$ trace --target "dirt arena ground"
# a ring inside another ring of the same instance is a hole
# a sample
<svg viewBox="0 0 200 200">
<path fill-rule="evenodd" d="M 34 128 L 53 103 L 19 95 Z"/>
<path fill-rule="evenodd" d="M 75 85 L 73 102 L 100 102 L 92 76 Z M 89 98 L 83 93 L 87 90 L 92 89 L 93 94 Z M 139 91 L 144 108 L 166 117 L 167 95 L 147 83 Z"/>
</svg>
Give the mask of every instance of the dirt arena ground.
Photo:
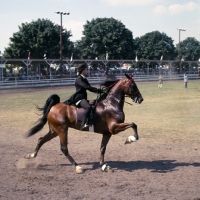
<svg viewBox="0 0 200 200">
<path fill-rule="evenodd" d="M 74 168 L 60 151 L 59 138 L 57 138 L 44 145 L 35 159 L 27 160 L 22 157 L 27 153 L 32 153 L 37 143 L 38 138 L 45 134 L 45 130 L 28 139 L 23 136 L 22 129 L 27 131 L 30 127 L 30 123 L 26 121 L 26 117 L 23 119 L 14 118 L 15 120 L 19 120 L 17 128 L 14 124 L 13 115 L 18 115 L 11 110 L 9 115 L 2 117 L 4 113 L 0 113 L 0 190 L 0 200 L 7 200 L 22 199 L 31 200 L 46 199 L 50 200 L 71 199 L 86 199 L 133 200 L 147 200 L 151 199 L 160 200 L 200 200 L 200 150 L 199 137 L 196 141 L 192 138 L 186 141 L 178 140 L 151 139 L 143 138 L 136 142 L 129 145 L 124 145 L 125 138 L 118 135 L 112 137 L 107 147 L 105 159 L 112 168 L 114 172 L 102 172 L 99 168 L 99 151 L 101 135 L 90 133 L 76 131 L 71 129 L 69 132 L 69 151 L 76 161 L 84 168 L 84 174 L 76 174 Z M 1 93 L 0 98 L 5 98 L 15 92 L 19 93 L 24 91 L 9 90 Z M 139 131 L 139 136 L 143 134 Z"/>
</svg>

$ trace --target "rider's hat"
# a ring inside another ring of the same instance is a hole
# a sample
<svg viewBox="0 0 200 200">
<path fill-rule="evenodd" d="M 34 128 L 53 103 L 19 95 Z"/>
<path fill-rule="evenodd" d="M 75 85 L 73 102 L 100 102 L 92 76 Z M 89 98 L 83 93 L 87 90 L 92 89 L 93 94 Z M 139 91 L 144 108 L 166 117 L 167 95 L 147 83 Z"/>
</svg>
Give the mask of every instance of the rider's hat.
<svg viewBox="0 0 200 200">
<path fill-rule="evenodd" d="M 78 74 L 81 74 L 82 71 L 88 67 L 84 64 L 80 64 L 77 68 Z"/>
</svg>

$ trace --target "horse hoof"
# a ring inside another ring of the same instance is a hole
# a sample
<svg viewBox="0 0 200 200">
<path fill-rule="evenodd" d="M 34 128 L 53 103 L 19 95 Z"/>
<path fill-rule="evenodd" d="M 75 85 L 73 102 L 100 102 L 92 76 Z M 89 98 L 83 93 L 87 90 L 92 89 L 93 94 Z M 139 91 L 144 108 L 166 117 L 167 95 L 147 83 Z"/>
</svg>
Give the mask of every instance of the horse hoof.
<svg viewBox="0 0 200 200">
<path fill-rule="evenodd" d="M 137 140 L 134 136 L 130 136 L 127 138 L 126 139 L 124 144 L 129 144 L 133 142 L 136 142 Z"/>
<path fill-rule="evenodd" d="M 76 166 L 76 171 L 78 174 L 82 174 L 83 173 L 83 169 L 79 166 Z"/>
<path fill-rule="evenodd" d="M 25 159 L 29 159 L 34 158 L 36 157 L 34 153 L 30 154 L 26 154 L 24 157 Z"/>
<path fill-rule="evenodd" d="M 103 164 L 101 168 L 102 172 L 113 172 L 112 168 L 106 164 Z"/>
</svg>

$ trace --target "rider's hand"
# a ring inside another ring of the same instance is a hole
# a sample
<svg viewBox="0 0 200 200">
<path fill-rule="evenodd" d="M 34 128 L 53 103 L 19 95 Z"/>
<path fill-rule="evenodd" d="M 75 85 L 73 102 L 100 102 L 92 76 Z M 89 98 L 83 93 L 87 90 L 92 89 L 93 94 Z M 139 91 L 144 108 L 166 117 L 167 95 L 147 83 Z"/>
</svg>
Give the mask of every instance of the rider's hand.
<svg viewBox="0 0 200 200">
<path fill-rule="evenodd" d="M 89 104 L 92 105 L 93 105 L 95 101 L 93 100 L 89 100 Z"/>
<path fill-rule="evenodd" d="M 101 88 L 97 88 L 98 93 L 102 93 L 103 91 Z"/>
<path fill-rule="evenodd" d="M 102 88 L 98 88 L 98 93 L 107 93 L 108 89 L 104 87 Z"/>
</svg>

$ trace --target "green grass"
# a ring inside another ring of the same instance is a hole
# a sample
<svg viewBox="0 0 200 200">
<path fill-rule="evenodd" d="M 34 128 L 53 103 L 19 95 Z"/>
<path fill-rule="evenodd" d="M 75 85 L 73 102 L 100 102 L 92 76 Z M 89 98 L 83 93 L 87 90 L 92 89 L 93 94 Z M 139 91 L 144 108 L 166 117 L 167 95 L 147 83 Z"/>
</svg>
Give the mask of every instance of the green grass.
<svg viewBox="0 0 200 200">
<path fill-rule="evenodd" d="M 156 83 L 138 84 L 140 90 L 144 97 L 144 101 L 141 105 L 137 105 L 133 116 L 135 120 L 139 127 L 140 132 L 143 137 L 163 138 L 170 139 L 168 138 L 179 139 L 189 139 L 199 137 L 200 129 L 199 120 L 200 106 L 199 102 L 200 92 L 199 81 L 190 81 L 188 84 L 188 89 L 185 89 L 182 81 L 175 81 L 173 82 L 165 82 L 162 89 L 158 89 Z M 125 111 L 128 115 L 129 111 L 125 109 Z"/>
<path fill-rule="evenodd" d="M 124 109 L 127 122 L 135 122 L 138 126 L 138 130 L 140 138 L 151 138 L 169 140 L 167 139 L 178 140 L 200 140 L 200 126 L 199 122 L 200 116 L 200 83 L 197 79 L 196 81 L 189 81 L 187 90 L 184 87 L 183 81 L 165 81 L 162 89 L 158 89 L 157 82 L 142 83 L 138 82 L 137 85 L 144 99 L 143 103 L 139 105 L 134 103 L 132 107 L 126 103 Z M 39 106 L 43 106 L 47 98 L 52 94 L 56 93 L 61 97 L 61 101 L 65 101 L 76 89 L 66 87 L 61 89 L 55 87 L 42 91 L 11 93 L 4 95 L 0 95 L 0 125 L 9 127 L 10 130 L 18 132 L 22 131 L 24 132 L 31 127 L 32 123 L 36 121 L 39 117 L 36 114 L 35 103 Z M 132 132 L 131 128 L 117 135 L 123 137 L 128 135 Z M 89 92 L 88 95 L 90 99 L 94 99 L 97 95 Z M 126 101 L 131 102 L 131 98 L 126 98 Z"/>
</svg>

